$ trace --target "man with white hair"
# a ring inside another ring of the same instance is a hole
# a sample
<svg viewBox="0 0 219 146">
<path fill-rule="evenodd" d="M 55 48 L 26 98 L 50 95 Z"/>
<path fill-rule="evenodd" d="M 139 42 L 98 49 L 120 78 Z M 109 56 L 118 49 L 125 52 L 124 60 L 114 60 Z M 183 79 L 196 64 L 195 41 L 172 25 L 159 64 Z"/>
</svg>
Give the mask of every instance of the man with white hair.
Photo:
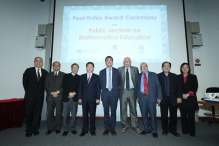
<svg viewBox="0 0 219 146">
<path fill-rule="evenodd" d="M 121 122 L 123 127 L 122 129 L 122 133 L 125 133 L 128 129 L 129 126 L 127 122 L 127 104 L 129 104 L 131 120 L 131 124 L 133 129 L 134 130 L 138 133 L 140 133 L 141 132 L 138 127 L 138 121 L 136 107 L 136 98 L 137 94 L 136 93 L 137 79 L 139 72 L 138 68 L 133 66 L 131 66 L 131 60 L 129 57 L 125 57 L 123 62 L 124 66 L 118 68 L 118 69 L 120 76 L 120 84 L 119 82 L 120 90 L 120 106 Z"/>
<path fill-rule="evenodd" d="M 147 63 L 143 62 L 140 66 L 141 72 L 138 76 L 137 85 L 137 100 L 139 103 L 140 109 L 142 114 L 144 129 L 140 134 L 144 135 L 148 133 L 152 133 L 154 138 L 156 138 L 158 137 L 157 133 L 157 129 L 156 110 L 156 102 L 159 105 L 162 99 L 162 92 L 160 84 L 158 78 L 157 74 L 153 72 L 149 72 Z M 151 120 L 149 122 L 148 115 L 149 113 L 150 117 Z"/>
</svg>

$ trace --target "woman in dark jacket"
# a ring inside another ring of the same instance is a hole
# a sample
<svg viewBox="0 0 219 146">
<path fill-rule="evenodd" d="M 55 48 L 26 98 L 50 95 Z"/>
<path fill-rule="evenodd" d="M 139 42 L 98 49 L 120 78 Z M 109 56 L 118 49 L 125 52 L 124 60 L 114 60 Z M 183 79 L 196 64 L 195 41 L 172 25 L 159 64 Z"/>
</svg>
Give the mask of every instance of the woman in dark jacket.
<svg viewBox="0 0 219 146">
<path fill-rule="evenodd" d="M 181 118 L 182 134 L 186 135 L 188 133 L 191 135 L 189 136 L 195 137 L 195 111 L 199 109 L 198 107 L 196 94 L 198 87 L 198 83 L 196 75 L 190 74 L 190 68 L 188 63 L 183 63 L 180 68 L 181 75 L 178 75 L 179 80 L 182 90 L 182 94 L 183 96 L 182 101 L 179 105 L 180 108 Z"/>
</svg>

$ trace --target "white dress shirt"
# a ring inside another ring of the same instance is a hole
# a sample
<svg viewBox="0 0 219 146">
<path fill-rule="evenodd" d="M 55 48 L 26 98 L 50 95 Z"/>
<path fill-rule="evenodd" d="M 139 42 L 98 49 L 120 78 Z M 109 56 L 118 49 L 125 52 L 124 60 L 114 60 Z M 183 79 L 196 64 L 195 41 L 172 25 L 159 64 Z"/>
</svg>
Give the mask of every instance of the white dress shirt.
<svg viewBox="0 0 219 146">
<path fill-rule="evenodd" d="M 37 78 L 38 76 L 38 69 L 39 69 L 40 77 L 42 76 L 41 69 L 41 68 L 37 68 L 35 67 Z"/>
<path fill-rule="evenodd" d="M 134 87 L 133 82 L 131 76 L 131 69 L 132 68 L 128 67 L 129 77 L 130 89 L 133 89 Z M 125 76 L 124 89 L 126 89 L 126 75 L 127 67 L 125 67 Z"/>
<path fill-rule="evenodd" d="M 112 83 L 112 68 L 110 68 L 107 67 L 106 70 L 106 87 L 108 90 L 108 84 L 109 74 L 109 70 L 111 69 L 111 85 Z M 113 86 L 112 87 L 113 89 Z"/>
</svg>

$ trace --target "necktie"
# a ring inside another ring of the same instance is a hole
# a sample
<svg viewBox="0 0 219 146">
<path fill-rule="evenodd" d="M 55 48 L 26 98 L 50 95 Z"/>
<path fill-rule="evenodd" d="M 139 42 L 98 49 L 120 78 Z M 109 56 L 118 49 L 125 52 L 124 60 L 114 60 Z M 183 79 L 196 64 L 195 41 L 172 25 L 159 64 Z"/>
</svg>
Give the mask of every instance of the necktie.
<svg viewBox="0 0 219 146">
<path fill-rule="evenodd" d="M 56 82 L 58 77 L 57 73 L 56 71 L 54 78 L 55 83 Z"/>
<path fill-rule="evenodd" d="M 109 69 L 108 84 L 108 89 L 110 92 L 112 88 L 111 75 L 111 69 Z"/>
<path fill-rule="evenodd" d="M 129 90 L 130 89 L 129 76 L 129 72 L 127 67 L 126 76 L 126 89 Z"/>
<path fill-rule="evenodd" d="M 37 81 L 41 80 L 40 79 L 40 75 L 39 70 L 38 68 L 37 77 Z"/>
<path fill-rule="evenodd" d="M 90 79 L 90 73 L 88 78 L 87 80 L 89 85 Z"/>
<path fill-rule="evenodd" d="M 144 91 L 147 95 L 148 93 L 148 84 L 146 74 L 144 72 Z"/>
</svg>

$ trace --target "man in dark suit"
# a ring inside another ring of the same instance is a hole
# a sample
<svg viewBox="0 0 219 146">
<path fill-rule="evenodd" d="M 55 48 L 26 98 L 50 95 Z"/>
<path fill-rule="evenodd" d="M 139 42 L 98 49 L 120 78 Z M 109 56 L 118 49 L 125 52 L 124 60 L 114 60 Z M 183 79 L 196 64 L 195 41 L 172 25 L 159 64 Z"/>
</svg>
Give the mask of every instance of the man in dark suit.
<svg viewBox="0 0 219 146">
<path fill-rule="evenodd" d="M 86 65 L 86 71 L 88 72 L 82 75 L 81 76 L 80 81 L 78 89 L 78 102 L 81 103 L 82 103 L 83 113 L 83 127 L 80 136 L 84 136 L 88 131 L 89 130 L 92 136 L 94 136 L 96 135 L 95 130 L 96 132 L 95 122 L 96 108 L 96 104 L 99 104 L 100 100 L 100 80 L 98 75 L 93 73 L 94 69 L 94 65 L 92 62 L 88 62 Z M 90 129 L 89 127 L 88 116 L 88 112 L 90 115 Z"/>
<path fill-rule="evenodd" d="M 47 93 L 46 99 L 47 103 L 47 130 L 46 135 L 48 135 L 55 130 L 56 134 L 59 134 L 60 132 L 61 127 L 62 123 L 62 113 L 63 109 L 62 102 L 62 91 L 63 93 L 62 85 L 62 81 L 64 74 L 64 73 L 60 71 L 60 66 L 62 65 L 58 62 L 56 60 L 53 64 L 53 71 L 48 74 L 46 78 L 45 85 L 45 86 Z M 56 107 L 56 117 L 54 117 L 54 110 Z"/>
<path fill-rule="evenodd" d="M 104 109 L 104 118 L 105 130 L 103 133 L 103 135 L 108 135 L 108 134 L 111 130 L 111 133 L 114 137 L 116 134 L 115 130 L 116 120 L 116 113 L 117 105 L 119 94 L 119 73 L 117 69 L 112 67 L 113 63 L 113 59 L 110 55 L 105 58 L 105 62 L 107 67 L 100 71 L 99 75 L 100 79 L 101 87 L 102 91 L 101 93 L 101 97 Z M 111 109 L 111 118 L 109 115 L 109 109 Z"/>
<path fill-rule="evenodd" d="M 160 103 L 162 99 L 162 93 L 159 81 L 156 73 L 148 71 L 148 65 L 144 62 L 140 64 L 141 72 L 138 77 L 137 90 L 137 99 L 139 103 L 140 108 L 142 115 L 144 127 L 144 132 L 143 130 L 140 134 L 144 135 L 152 132 L 154 138 L 158 138 L 157 129 L 156 110 L 156 103 L 160 104 Z M 149 113 L 151 121 L 149 121 L 148 116 Z"/>
<path fill-rule="evenodd" d="M 170 62 L 163 62 L 162 65 L 162 70 L 164 71 L 158 74 L 159 81 L 162 89 L 162 100 L 160 105 L 161 115 L 161 119 L 163 132 L 162 133 L 163 135 L 167 135 L 168 133 L 169 132 L 173 134 L 174 136 L 179 137 L 181 136 L 176 132 L 177 128 L 177 103 L 182 101 L 181 100 L 182 96 L 179 82 L 176 74 L 170 72 L 171 64 Z M 168 124 L 168 110 L 169 108 L 170 116 L 170 120 Z"/>
<path fill-rule="evenodd" d="M 23 86 L 25 91 L 25 95 L 24 97 L 26 105 L 26 137 L 31 137 L 32 135 L 33 132 L 34 134 L 35 135 L 39 135 L 39 128 L 41 116 L 42 107 L 44 99 L 44 91 L 45 79 L 48 73 L 47 71 L 41 68 L 43 64 L 43 59 L 40 57 L 36 57 L 34 60 L 34 66 L 36 67 L 33 67 L 26 69 L 23 75 Z"/>
<path fill-rule="evenodd" d="M 71 73 L 65 75 L 63 79 L 62 85 L 63 91 L 63 95 L 62 99 L 63 103 L 63 118 L 64 132 L 62 135 L 62 136 L 66 136 L 70 130 L 75 136 L 77 134 L 76 127 L 76 118 L 78 107 L 78 88 L 80 77 L 77 73 L 78 73 L 79 65 L 75 63 L 71 65 Z M 71 120 L 69 120 L 70 112 L 72 117 Z"/>
<path fill-rule="evenodd" d="M 127 104 L 129 104 L 131 121 L 132 128 L 138 133 L 140 133 L 141 132 L 138 127 L 138 120 L 136 106 L 136 96 L 137 96 L 136 92 L 137 80 L 139 72 L 138 68 L 133 66 L 131 66 L 131 60 L 129 57 L 125 57 L 123 62 L 124 66 L 118 68 L 118 69 L 120 76 L 120 84 L 119 82 L 120 88 L 120 108 L 122 128 L 122 133 L 125 133 L 128 129 L 129 126 L 127 122 Z"/>
</svg>

